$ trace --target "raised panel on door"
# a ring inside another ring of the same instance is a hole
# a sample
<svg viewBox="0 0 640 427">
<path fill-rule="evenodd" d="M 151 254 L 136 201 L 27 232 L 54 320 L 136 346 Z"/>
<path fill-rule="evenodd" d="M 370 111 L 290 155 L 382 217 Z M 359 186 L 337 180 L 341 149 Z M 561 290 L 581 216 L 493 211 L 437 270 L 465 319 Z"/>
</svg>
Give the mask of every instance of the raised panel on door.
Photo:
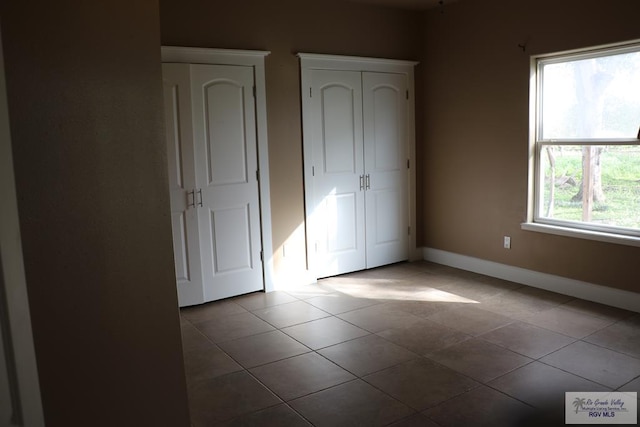
<svg viewBox="0 0 640 427">
<path fill-rule="evenodd" d="M 163 81 L 165 120 L 171 208 L 171 217 L 176 277 L 179 305 L 185 306 L 204 303 L 204 292 L 200 257 L 198 216 L 194 204 L 195 173 L 194 164 L 193 138 L 191 120 L 191 97 L 189 68 L 188 64 L 163 64 Z"/>
<path fill-rule="evenodd" d="M 314 197 L 313 206 L 307 208 L 312 210 L 313 250 L 313 257 L 319 277 L 334 275 L 365 268 L 364 197 L 363 190 L 360 186 L 360 177 L 363 171 L 362 118 L 362 106 L 361 77 L 360 72 L 311 70 L 311 103 L 313 162 L 313 187 Z"/>
<path fill-rule="evenodd" d="M 194 136 L 196 151 L 196 182 L 200 193 L 196 194 L 196 202 L 200 216 L 201 244 L 206 302 L 263 289 L 264 285 L 262 272 L 258 184 L 257 175 L 257 154 L 255 112 L 253 93 L 254 76 L 252 67 L 207 65 L 191 65 Z"/>
<path fill-rule="evenodd" d="M 402 74 L 378 73 L 363 73 L 363 106 L 365 169 L 368 187 L 366 193 L 366 217 L 367 267 L 370 268 L 409 259 L 408 238 L 409 216 L 408 212 L 407 123 L 406 77 Z"/>
</svg>

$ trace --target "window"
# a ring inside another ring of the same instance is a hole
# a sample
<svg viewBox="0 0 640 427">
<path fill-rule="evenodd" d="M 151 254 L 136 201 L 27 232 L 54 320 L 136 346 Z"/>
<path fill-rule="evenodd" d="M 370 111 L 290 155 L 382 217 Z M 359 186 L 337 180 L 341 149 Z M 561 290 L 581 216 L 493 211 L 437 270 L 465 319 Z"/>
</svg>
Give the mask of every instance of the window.
<svg viewBox="0 0 640 427">
<path fill-rule="evenodd" d="M 640 42 L 568 53 L 532 57 L 531 103 L 532 166 L 529 222 L 577 231 L 603 233 L 640 239 Z"/>
</svg>

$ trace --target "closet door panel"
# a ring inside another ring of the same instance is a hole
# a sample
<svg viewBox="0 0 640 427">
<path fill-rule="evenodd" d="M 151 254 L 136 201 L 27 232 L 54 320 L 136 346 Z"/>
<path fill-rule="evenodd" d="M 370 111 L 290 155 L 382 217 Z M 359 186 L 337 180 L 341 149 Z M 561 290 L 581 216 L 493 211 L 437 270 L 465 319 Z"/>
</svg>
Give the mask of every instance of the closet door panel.
<svg viewBox="0 0 640 427">
<path fill-rule="evenodd" d="M 252 67 L 211 65 L 191 65 L 191 77 L 194 137 L 196 156 L 196 180 L 197 184 L 196 203 L 198 209 L 201 232 L 200 237 L 204 277 L 205 301 L 210 301 L 260 290 L 264 288 L 262 272 L 259 201 L 255 108 L 253 93 L 254 76 Z"/>
<path fill-rule="evenodd" d="M 409 216 L 408 212 L 407 125 L 407 88 L 406 77 L 401 74 L 379 73 L 363 73 L 363 109 L 365 172 L 367 176 L 366 207 L 366 239 L 367 267 L 371 268 L 408 259 L 408 238 Z"/>
<path fill-rule="evenodd" d="M 180 306 L 199 304 L 204 301 L 204 293 L 199 242 L 199 228 L 197 211 L 195 207 L 193 190 L 196 186 L 195 177 L 193 136 L 191 122 L 191 102 L 189 64 L 163 64 L 163 82 L 166 137 L 168 162 L 173 242 L 178 298 Z"/>
<path fill-rule="evenodd" d="M 362 269 L 366 267 L 364 216 L 364 194 L 360 178 L 363 173 L 362 106 L 361 73 L 344 71 L 311 70 L 311 90 L 312 144 L 314 164 L 313 189 L 312 224 L 319 278 Z"/>
</svg>

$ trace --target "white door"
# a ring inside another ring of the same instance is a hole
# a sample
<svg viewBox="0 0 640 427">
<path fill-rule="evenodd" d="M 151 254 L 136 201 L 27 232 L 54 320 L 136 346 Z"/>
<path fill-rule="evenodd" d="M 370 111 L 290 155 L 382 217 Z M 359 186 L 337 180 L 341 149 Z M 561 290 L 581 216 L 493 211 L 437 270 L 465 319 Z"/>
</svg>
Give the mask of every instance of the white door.
<svg viewBox="0 0 640 427">
<path fill-rule="evenodd" d="M 196 176 L 196 203 L 198 211 L 200 230 L 200 248 L 202 257 L 205 302 L 260 290 L 264 288 L 261 250 L 258 175 L 253 68 L 244 66 L 191 65 L 191 77 Z"/>
<path fill-rule="evenodd" d="M 180 306 L 199 304 L 264 289 L 261 250 L 257 155 L 253 68 L 248 66 L 173 64 L 163 64 L 163 75 L 165 82 L 165 105 L 175 262 Z"/>
<path fill-rule="evenodd" d="M 172 224 L 174 255 L 179 305 L 184 306 L 204 303 L 204 292 L 200 254 L 198 215 L 195 205 L 195 193 L 196 183 L 194 162 L 195 158 L 191 120 L 191 110 L 190 69 L 188 64 L 163 64 L 165 122 L 166 130 Z"/>
<path fill-rule="evenodd" d="M 315 261 L 319 277 L 329 276 L 366 268 L 365 246 L 363 137 L 362 132 L 362 93 L 360 72 L 312 70 L 311 77 L 311 99 L 313 162 L 313 178 L 314 206 L 306 208 L 312 210 L 310 226 L 313 232 Z"/>
<path fill-rule="evenodd" d="M 317 276 L 324 277 L 379 266 L 408 259 L 408 201 L 406 76 L 399 74 L 327 70 L 311 70 L 310 87 L 310 120 L 313 155 L 313 206 L 307 207 L 313 239 L 312 257 Z"/>
<path fill-rule="evenodd" d="M 363 73 L 363 110 L 365 167 L 366 181 L 366 249 L 367 269 L 408 259 L 409 235 L 407 141 L 407 84 L 405 75 L 384 73 Z"/>
</svg>

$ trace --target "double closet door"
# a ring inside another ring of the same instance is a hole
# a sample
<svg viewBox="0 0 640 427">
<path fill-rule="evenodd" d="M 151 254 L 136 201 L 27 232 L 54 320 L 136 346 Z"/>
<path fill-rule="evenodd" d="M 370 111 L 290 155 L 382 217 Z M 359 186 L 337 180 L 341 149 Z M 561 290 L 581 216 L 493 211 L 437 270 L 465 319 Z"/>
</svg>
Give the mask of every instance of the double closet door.
<svg viewBox="0 0 640 427">
<path fill-rule="evenodd" d="M 252 67 L 242 66 L 165 63 L 163 67 L 165 114 L 171 198 L 171 213 L 179 305 L 184 307 L 264 289 L 261 254 L 261 235 L 254 90 L 254 72 Z"/>
<path fill-rule="evenodd" d="M 311 149 L 311 168 L 305 167 L 307 173 L 311 175 L 305 182 L 312 196 L 307 198 L 308 241 L 311 264 L 318 278 L 374 267 L 409 259 L 409 225 L 407 119 L 408 97 L 407 76 L 399 73 L 370 72 L 311 69 L 305 79 L 309 86 L 303 89 L 303 97 L 307 91 L 305 118 L 305 149 Z"/>
</svg>

